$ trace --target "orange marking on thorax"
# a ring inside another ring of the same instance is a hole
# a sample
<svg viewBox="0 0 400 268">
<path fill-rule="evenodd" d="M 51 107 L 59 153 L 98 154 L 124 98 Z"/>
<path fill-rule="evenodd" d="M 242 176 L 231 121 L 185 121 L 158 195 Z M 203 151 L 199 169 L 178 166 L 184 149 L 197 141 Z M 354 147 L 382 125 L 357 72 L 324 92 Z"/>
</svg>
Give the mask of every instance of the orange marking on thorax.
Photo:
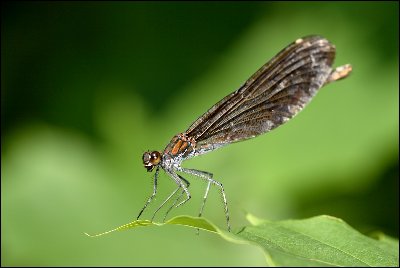
<svg viewBox="0 0 400 268">
<path fill-rule="evenodd" d="M 175 145 L 173 147 L 171 151 L 172 156 L 173 155 L 176 155 L 178 152 L 182 144 L 182 140 L 179 139 Z"/>
<path fill-rule="evenodd" d="M 184 141 L 181 146 L 179 150 L 179 151 L 184 152 L 184 151 L 188 146 L 188 142 L 186 141 Z"/>
</svg>

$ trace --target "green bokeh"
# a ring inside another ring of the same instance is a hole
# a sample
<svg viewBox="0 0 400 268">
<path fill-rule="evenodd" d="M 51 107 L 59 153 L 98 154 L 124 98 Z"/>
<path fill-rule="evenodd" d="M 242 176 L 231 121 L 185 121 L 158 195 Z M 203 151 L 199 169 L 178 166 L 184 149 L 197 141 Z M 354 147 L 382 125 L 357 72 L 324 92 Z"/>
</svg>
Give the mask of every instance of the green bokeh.
<svg viewBox="0 0 400 268">
<path fill-rule="evenodd" d="M 83 232 L 99 233 L 129 222 L 135 218 L 152 189 L 151 176 L 141 165 L 141 154 L 148 149 L 162 150 L 175 134 L 183 131 L 214 103 L 237 88 L 258 68 L 293 40 L 308 34 L 321 34 L 337 46 L 336 65 L 351 63 L 354 71 L 349 78 L 325 87 L 302 113 L 283 126 L 258 138 L 233 145 L 184 163 L 184 166 L 212 172 L 217 180 L 223 183 L 227 193 L 233 228 L 246 224 L 244 211 L 273 220 L 300 218 L 325 214 L 341 218 L 364 233 L 379 230 L 398 238 L 398 151 L 399 103 L 398 20 L 399 6 L 398 2 L 334 3 L 193 2 L 189 3 L 130 2 L 10 3 L 2 4 L 1 73 L 2 164 L 1 179 L 1 266 L 121 266 L 162 265 L 166 266 L 265 265 L 261 250 L 247 246 L 230 244 L 216 236 L 203 232 L 196 236 L 194 230 L 176 226 L 137 229 L 98 238 L 87 238 Z M 190 176 L 193 199 L 186 205 L 173 211 L 170 216 L 182 214 L 196 215 L 202 199 L 205 184 Z M 204 215 L 221 227 L 225 225 L 223 209 L 216 189 L 212 189 Z M 174 189 L 173 181 L 161 174 L 158 203 Z M 150 219 L 155 203 L 143 217 Z"/>
</svg>

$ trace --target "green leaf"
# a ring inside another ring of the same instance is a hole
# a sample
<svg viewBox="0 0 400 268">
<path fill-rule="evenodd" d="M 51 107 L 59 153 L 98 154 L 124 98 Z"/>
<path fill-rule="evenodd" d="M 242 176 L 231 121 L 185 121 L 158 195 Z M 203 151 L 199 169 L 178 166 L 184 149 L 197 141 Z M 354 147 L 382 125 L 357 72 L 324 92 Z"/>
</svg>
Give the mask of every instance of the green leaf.
<svg viewBox="0 0 400 268">
<path fill-rule="evenodd" d="M 398 266 L 398 241 L 395 243 L 387 243 L 386 241 L 378 240 L 362 235 L 340 219 L 328 216 L 320 216 L 302 220 L 291 220 L 276 222 L 264 221 L 255 226 L 249 226 L 244 228 L 237 235 L 251 241 L 256 243 L 264 249 L 267 255 L 267 261 L 271 264 L 290 266 L 294 265 L 299 266 Z"/>
<path fill-rule="evenodd" d="M 143 226 L 182 225 L 215 233 L 230 242 L 255 245 L 261 247 L 265 253 L 267 264 L 271 266 L 398 266 L 399 241 L 379 233 L 375 233 L 372 238 L 364 235 L 355 230 L 340 219 L 329 216 L 319 216 L 302 220 L 290 220 L 273 222 L 259 219 L 249 214 L 247 218 L 251 225 L 242 228 L 238 231 L 230 233 L 220 229 L 206 219 L 187 216 L 178 216 L 164 223 L 155 223 L 145 220 L 138 220 L 103 233 L 92 236 L 100 236 L 115 231 L 119 231 Z"/>
</svg>

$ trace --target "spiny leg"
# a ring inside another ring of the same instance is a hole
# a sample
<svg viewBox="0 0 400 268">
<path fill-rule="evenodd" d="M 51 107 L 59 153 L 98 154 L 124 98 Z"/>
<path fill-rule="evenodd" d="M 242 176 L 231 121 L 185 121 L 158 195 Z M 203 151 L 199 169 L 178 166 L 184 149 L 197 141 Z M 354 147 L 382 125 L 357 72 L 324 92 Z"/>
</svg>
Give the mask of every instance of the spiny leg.
<svg viewBox="0 0 400 268">
<path fill-rule="evenodd" d="M 229 231 L 231 230 L 229 216 L 227 201 L 223 186 L 221 183 L 212 179 L 213 175 L 210 173 L 198 170 L 192 169 L 180 168 L 179 171 L 188 173 L 199 177 L 206 180 L 210 183 L 214 184 L 220 188 L 220 192 L 222 196 L 224 204 L 224 207 L 226 219 L 228 230 Z M 204 197 L 207 198 L 206 196 L 207 192 Z"/>
<path fill-rule="evenodd" d="M 206 202 L 208 195 L 211 183 L 211 181 L 208 181 L 207 187 L 204 195 L 203 200 L 198 217 L 201 217 L 203 212 L 204 206 Z"/>
<path fill-rule="evenodd" d="M 154 179 L 153 192 L 152 194 L 148 199 L 144 206 L 137 217 L 137 219 L 138 221 L 141 215 L 144 211 L 148 205 L 152 200 L 155 196 L 157 191 L 157 182 L 159 170 L 159 168 L 158 166 L 155 172 Z"/>
<path fill-rule="evenodd" d="M 175 201 L 173 203 L 166 212 L 163 219 L 163 222 L 165 222 L 166 218 L 169 213 L 175 206 L 175 205 L 180 198 L 182 197 L 185 192 L 183 189 L 176 200 L 175 198 Z M 181 188 L 179 185 L 178 189 Z"/>
<path fill-rule="evenodd" d="M 201 217 L 202 215 L 202 214 L 206 200 L 208 196 L 208 194 L 210 187 L 211 183 L 212 182 L 208 181 L 206 191 L 204 195 L 202 204 L 199 212 L 198 217 Z M 199 235 L 199 228 L 196 229 L 196 234 Z M 212 177 L 212 174 L 211 175 Z"/>
<path fill-rule="evenodd" d="M 163 222 L 165 222 L 165 220 L 170 211 L 174 208 L 176 204 L 180 199 L 185 192 L 183 189 L 178 197 L 170 207 L 167 211 L 165 215 L 164 214 Z M 178 174 L 177 174 L 181 180 L 185 182 L 186 183 L 186 187 L 189 188 L 190 184 L 189 181 L 188 181 Z M 177 190 L 182 187 L 180 185 Z"/>
<path fill-rule="evenodd" d="M 174 179 L 177 184 L 181 186 L 183 190 L 186 194 L 187 198 L 181 202 L 177 205 L 174 207 L 178 207 L 182 205 L 188 201 L 189 199 L 190 201 L 191 196 L 187 188 L 188 187 L 184 185 L 183 181 L 187 181 L 186 182 L 188 181 L 182 177 L 174 172 L 175 171 L 168 171 L 169 175 Z"/>
<path fill-rule="evenodd" d="M 156 214 L 170 199 L 181 187 L 180 184 L 164 201 L 155 211 L 153 214 L 152 219 L 151 217 L 151 222 L 153 222 L 153 220 Z"/>
</svg>

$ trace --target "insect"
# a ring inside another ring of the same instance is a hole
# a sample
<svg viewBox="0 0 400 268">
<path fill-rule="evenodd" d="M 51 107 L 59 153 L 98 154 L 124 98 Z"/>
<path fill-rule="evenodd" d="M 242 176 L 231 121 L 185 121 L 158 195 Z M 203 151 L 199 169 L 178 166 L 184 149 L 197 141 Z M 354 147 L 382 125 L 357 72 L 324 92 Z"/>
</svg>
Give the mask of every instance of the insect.
<svg viewBox="0 0 400 268">
<path fill-rule="evenodd" d="M 201 218 L 211 184 L 218 188 L 222 197 L 228 231 L 231 229 L 227 201 L 223 185 L 213 178 L 213 174 L 203 171 L 181 167 L 181 162 L 187 159 L 210 152 L 229 144 L 252 138 L 269 131 L 285 123 L 303 109 L 311 100 L 320 88 L 330 83 L 348 76 L 352 70 L 351 65 L 347 64 L 333 69 L 332 65 L 335 57 L 335 46 L 323 37 L 317 36 L 309 36 L 298 39 L 290 44 L 264 65 L 254 74 L 238 89 L 224 98 L 214 105 L 194 122 L 187 130 L 174 136 L 163 152 L 157 151 L 148 151 L 143 154 L 143 164 L 149 173 L 155 168 L 153 191 L 137 217 L 138 220 L 143 212 L 156 195 L 157 191 L 157 182 L 161 167 L 178 186 L 153 213 L 152 221 L 158 211 L 181 189 L 181 193 L 165 214 L 164 220 L 172 208 L 181 206 L 192 198 L 188 189 L 190 182 L 176 172 L 180 172 L 196 176 L 206 181 L 207 185 L 198 216 Z M 183 201 L 178 202 L 185 194 Z"/>
</svg>

